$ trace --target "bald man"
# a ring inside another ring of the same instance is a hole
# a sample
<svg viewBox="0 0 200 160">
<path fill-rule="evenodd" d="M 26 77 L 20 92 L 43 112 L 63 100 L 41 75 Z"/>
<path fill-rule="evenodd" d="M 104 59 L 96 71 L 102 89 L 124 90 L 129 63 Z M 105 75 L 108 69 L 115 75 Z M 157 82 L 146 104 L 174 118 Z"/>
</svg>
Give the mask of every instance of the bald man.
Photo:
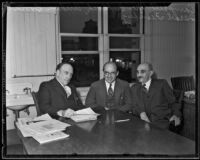
<svg viewBox="0 0 200 160">
<path fill-rule="evenodd" d="M 104 78 L 98 81 L 93 83 L 90 88 L 90 89 L 86 98 L 86 106 L 88 107 L 99 109 L 106 109 L 104 110 L 117 109 L 123 111 L 129 111 L 131 108 L 131 101 L 130 90 L 128 82 L 121 80 L 117 78 L 118 74 L 117 65 L 113 62 L 108 62 L 103 65 Z"/>
<path fill-rule="evenodd" d="M 132 101 L 134 107 L 134 111 L 133 112 L 138 115 L 141 119 L 149 123 L 155 124 L 156 125 L 162 128 L 164 128 L 168 129 L 171 121 L 175 121 L 175 126 L 178 126 L 180 124 L 180 120 L 181 114 L 180 109 L 181 105 L 177 103 L 172 90 L 168 84 L 166 80 L 160 79 L 153 79 L 152 77 L 154 73 L 152 65 L 149 63 L 142 63 L 144 64 L 140 64 L 137 68 L 137 76 L 139 83 L 134 85 L 131 87 Z"/>
<path fill-rule="evenodd" d="M 80 99 L 76 91 L 76 89 L 70 82 L 71 79 L 73 74 L 73 68 L 70 63 L 66 63 L 64 62 L 57 65 L 56 70 L 56 74 L 55 78 L 49 81 L 41 83 L 38 93 L 38 101 L 39 107 L 42 113 L 48 113 L 53 117 L 57 118 L 55 117 L 61 116 L 70 117 L 74 112 L 74 110 L 76 110 L 84 108 Z"/>
</svg>

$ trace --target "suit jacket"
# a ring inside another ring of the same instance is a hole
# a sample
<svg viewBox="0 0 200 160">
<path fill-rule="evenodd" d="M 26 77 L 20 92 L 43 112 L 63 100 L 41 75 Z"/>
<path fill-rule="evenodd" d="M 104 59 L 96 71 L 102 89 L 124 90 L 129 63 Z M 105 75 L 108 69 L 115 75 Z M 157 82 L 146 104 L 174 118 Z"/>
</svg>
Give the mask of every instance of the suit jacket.
<svg viewBox="0 0 200 160">
<path fill-rule="evenodd" d="M 93 83 L 91 86 L 86 98 L 86 102 L 85 103 L 87 107 L 95 108 L 98 107 L 106 107 L 106 103 L 107 91 L 105 81 L 105 79 L 102 79 L 98 81 Z M 114 104 L 115 109 L 118 109 L 123 111 L 127 111 L 131 109 L 131 101 L 130 88 L 128 82 L 118 79 L 116 79 L 114 90 Z"/>
<path fill-rule="evenodd" d="M 152 79 L 149 90 L 146 94 L 143 89 L 141 84 L 136 84 L 131 87 L 132 98 L 133 108 L 133 113 L 140 115 L 141 112 L 146 112 L 148 117 L 152 123 L 154 123 L 164 128 L 168 128 L 169 124 L 169 118 L 174 114 L 178 116 L 178 117 L 182 116 L 180 111 L 181 105 L 177 103 L 172 90 L 168 84 L 166 80 L 158 79 Z"/>
<path fill-rule="evenodd" d="M 57 115 L 57 111 L 62 110 L 64 110 L 70 108 L 74 110 L 78 110 L 79 109 L 84 108 L 81 101 L 78 96 L 76 89 L 72 84 L 68 84 L 68 85 L 71 89 L 71 94 L 68 98 L 67 95 L 67 94 L 65 90 L 58 81 L 57 81 L 55 77 L 54 79 L 41 83 L 38 93 L 38 101 L 39 107 L 42 113 L 48 113 L 52 116 L 54 117 Z"/>
</svg>

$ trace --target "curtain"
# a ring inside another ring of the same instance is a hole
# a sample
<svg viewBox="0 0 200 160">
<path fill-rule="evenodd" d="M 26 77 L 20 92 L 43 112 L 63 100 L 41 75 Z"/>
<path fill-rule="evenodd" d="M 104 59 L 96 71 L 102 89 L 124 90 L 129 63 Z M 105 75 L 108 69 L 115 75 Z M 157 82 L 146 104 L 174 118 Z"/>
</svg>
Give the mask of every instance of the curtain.
<svg viewBox="0 0 200 160">
<path fill-rule="evenodd" d="M 6 45 L 6 78 L 12 78 L 14 75 L 19 76 L 34 75 L 53 74 L 55 70 L 56 60 L 56 31 L 56 7 L 7 7 L 7 22 Z"/>
</svg>

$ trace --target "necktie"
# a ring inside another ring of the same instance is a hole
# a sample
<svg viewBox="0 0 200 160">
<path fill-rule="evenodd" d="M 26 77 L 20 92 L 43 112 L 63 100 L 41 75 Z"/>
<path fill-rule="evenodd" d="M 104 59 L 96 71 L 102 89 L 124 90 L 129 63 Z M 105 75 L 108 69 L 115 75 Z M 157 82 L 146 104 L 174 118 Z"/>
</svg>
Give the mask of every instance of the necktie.
<svg viewBox="0 0 200 160">
<path fill-rule="evenodd" d="M 110 85 L 108 89 L 108 96 L 112 97 L 114 94 L 112 87 L 112 83 L 110 83 Z"/>
<path fill-rule="evenodd" d="M 146 87 L 146 84 L 144 84 L 143 83 L 142 88 L 144 91 L 145 92 L 147 93 L 148 91 Z"/>
</svg>

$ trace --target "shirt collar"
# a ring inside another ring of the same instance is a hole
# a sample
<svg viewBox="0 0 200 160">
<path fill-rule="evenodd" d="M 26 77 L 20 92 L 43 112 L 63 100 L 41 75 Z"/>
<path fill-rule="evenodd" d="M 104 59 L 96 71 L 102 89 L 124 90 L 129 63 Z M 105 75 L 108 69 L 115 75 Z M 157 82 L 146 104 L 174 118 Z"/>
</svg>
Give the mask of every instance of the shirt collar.
<svg viewBox="0 0 200 160">
<path fill-rule="evenodd" d="M 150 79 L 145 83 L 145 87 L 148 91 L 152 80 L 152 79 Z"/>
<path fill-rule="evenodd" d="M 110 84 L 111 83 L 109 83 L 105 80 L 107 90 L 109 88 Z M 112 82 L 112 90 L 113 88 L 113 91 L 115 86 L 116 80 Z"/>
<path fill-rule="evenodd" d="M 57 77 L 56 79 L 60 84 L 62 87 L 65 87 L 58 79 Z"/>
</svg>

